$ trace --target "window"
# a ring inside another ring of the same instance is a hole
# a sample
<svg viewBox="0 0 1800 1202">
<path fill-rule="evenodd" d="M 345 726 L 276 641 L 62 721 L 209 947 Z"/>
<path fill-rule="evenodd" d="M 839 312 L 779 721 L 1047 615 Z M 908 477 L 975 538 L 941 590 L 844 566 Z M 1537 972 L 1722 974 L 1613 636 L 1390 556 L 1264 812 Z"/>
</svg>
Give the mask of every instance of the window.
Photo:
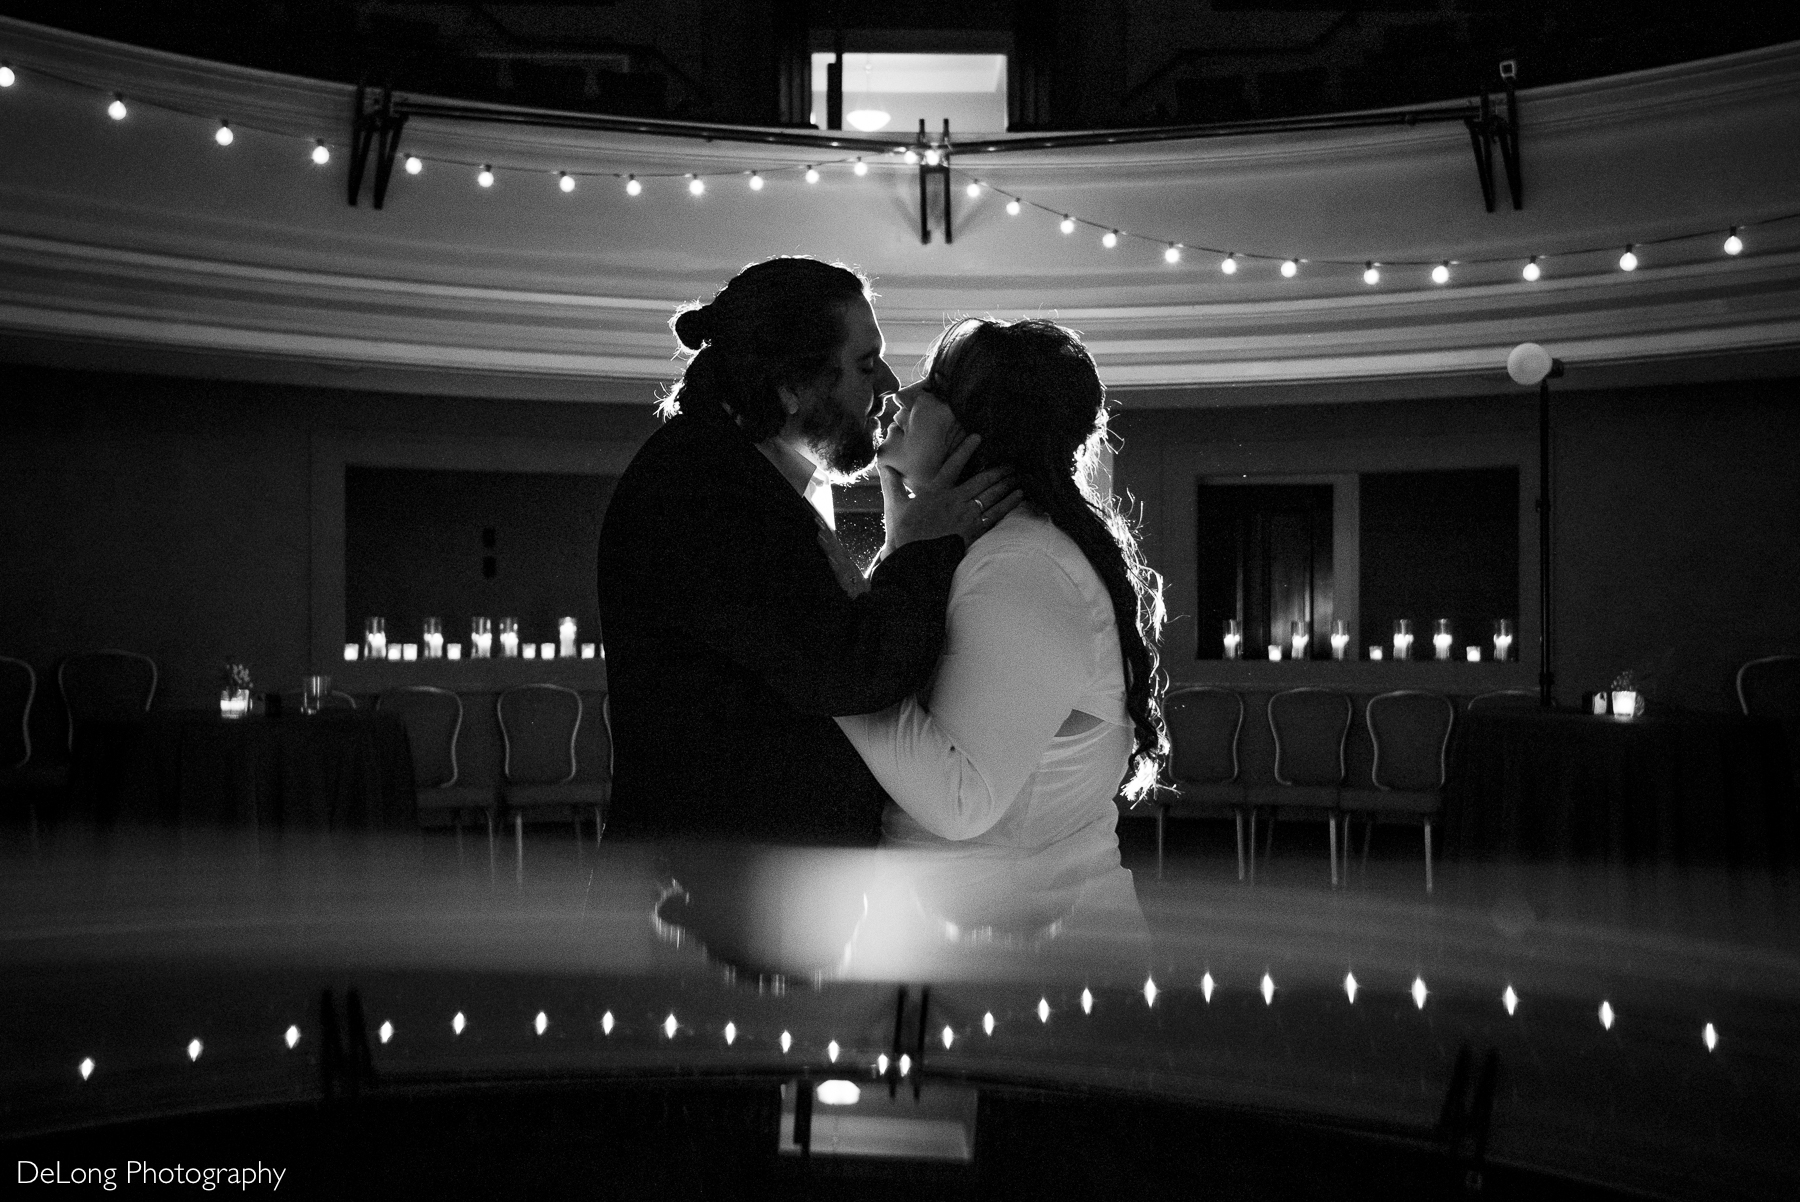
<svg viewBox="0 0 1800 1202">
<path fill-rule="evenodd" d="M 1260 656 L 1272 644 L 1282 644 L 1285 656 L 1295 624 L 1309 636 L 1308 657 L 1330 657 L 1329 635 L 1333 616 L 1333 488 L 1331 484 L 1199 483 L 1197 510 L 1198 659 L 1223 658 L 1221 633 L 1228 618 L 1241 622 L 1245 657 Z"/>
</svg>

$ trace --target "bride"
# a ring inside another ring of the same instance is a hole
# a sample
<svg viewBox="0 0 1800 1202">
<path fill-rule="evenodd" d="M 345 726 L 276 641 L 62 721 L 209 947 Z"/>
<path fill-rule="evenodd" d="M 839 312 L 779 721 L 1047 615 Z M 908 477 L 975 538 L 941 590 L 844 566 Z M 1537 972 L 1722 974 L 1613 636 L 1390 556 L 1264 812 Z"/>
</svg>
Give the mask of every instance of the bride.
<svg viewBox="0 0 1800 1202">
<path fill-rule="evenodd" d="M 1121 511 L 1086 487 L 1087 469 L 1106 434 L 1106 402 L 1093 361 L 1074 333 L 1046 320 L 1004 322 L 968 319 L 949 328 L 934 347 L 924 379 L 904 390 L 878 457 L 889 528 L 911 497 L 927 490 L 948 453 L 969 433 L 981 438 L 966 474 L 996 463 L 1010 466 L 1025 500 L 973 544 L 956 571 L 948 611 L 946 648 L 933 681 L 921 694 L 878 713 L 836 719 L 892 800 L 884 819 L 884 846 L 933 853 L 922 860 L 941 866 L 917 886 L 918 902 L 952 932 L 1042 936 L 1071 931 L 1142 931 L 1131 875 L 1119 862 L 1116 797 L 1138 798 L 1151 787 L 1168 752 L 1158 703 L 1156 639 L 1162 618 L 1159 578 L 1140 559 L 1135 539 Z"/>
</svg>

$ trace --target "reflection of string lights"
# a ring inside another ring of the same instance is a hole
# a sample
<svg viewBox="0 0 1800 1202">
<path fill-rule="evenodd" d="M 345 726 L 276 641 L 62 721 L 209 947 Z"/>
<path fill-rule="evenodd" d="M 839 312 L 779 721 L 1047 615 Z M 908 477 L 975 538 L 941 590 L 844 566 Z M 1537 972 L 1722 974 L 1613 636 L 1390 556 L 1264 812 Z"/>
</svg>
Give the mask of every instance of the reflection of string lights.
<svg viewBox="0 0 1800 1202">
<path fill-rule="evenodd" d="M 1516 255 L 1456 260 L 1347 260 L 1268 254 L 1209 247 L 1192 240 L 1131 231 L 1052 208 L 997 186 L 985 178 L 966 182 L 964 193 L 973 200 L 990 191 L 1006 199 L 1006 214 L 1017 218 L 1028 206 L 1057 219 L 1059 230 L 1067 236 L 1083 225 L 1101 232 L 1101 246 L 1111 251 L 1130 239 L 1158 247 L 1167 266 L 1181 263 L 1186 249 L 1219 255 L 1222 274 L 1237 276 L 1239 265 L 1266 262 L 1277 266 L 1282 279 L 1296 278 L 1301 262 L 1340 269 L 1361 266 L 1366 285 L 1380 285 L 1386 269 L 1423 268 L 1434 285 L 1450 284 L 1453 264 L 1476 266 L 1519 261 Z M 793 171 L 812 184 L 823 179 L 822 167 L 849 166 L 854 177 L 867 177 L 871 165 L 862 155 L 828 163 L 767 165 L 753 170 L 655 172 L 643 175 L 613 171 L 557 171 L 558 189 L 569 194 L 583 177 L 622 179 L 627 196 L 641 196 L 647 179 L 686 178 L 690 196 L 704 195 L 707 175 L 747 175 L 749 190 L 761 193 L 769 175 Z M 923 144 L 896 147 L 886 165 L 950 166 L 949 147 Z M 124 122 L 130 114 L 123 92 L 96 89 L 92 83 L 46 71 L 27 71 L 29 78 L 46 78 L 83 91 L 93 89 L 110 98 L 105 111 L 113 121 Z M 1640 247 L 1717 236 L 1713 229 L 1688 231 L 1628 244 L 1617 260 L 1617 269 L 1630 274 L 1641 266 Z M 1765 225 L 1800 219 L 1800 211 L 1729 226 L 1727 236 L 1717 245 L 1725 256 L 1740 257 L 1747 248 L 1742 233 L 1753 224 Z M 250 127 L 255 133 L 303 140 L 315 165 L 326 166 L 333 156 L 325 139 L 284 130 Z M 493 188 L 500 173 L 535 169 L 444 159 L 442 164 L 476 169 L 479 187 Z M 1530 254 L 1518 271 L 1520 279 L 1533 284 L 1544 277 L 1551 254 Z M 233 146 L 240 128 L 218 119 L 212 135 L 221 147 Z M 1599 253 L 1606 247 L 1584 247 L 1553 252 L 1562 263 Z M 0 64 L 0 89 L 11 89 L 22 80 L 11 62 Z M 217 119 L 170 103 L 155 102 L 152 107 L 212 122 Z M 411 153 L 402 160 L 406 176 L 422 175 L 425 160 Z"/>
</svg>

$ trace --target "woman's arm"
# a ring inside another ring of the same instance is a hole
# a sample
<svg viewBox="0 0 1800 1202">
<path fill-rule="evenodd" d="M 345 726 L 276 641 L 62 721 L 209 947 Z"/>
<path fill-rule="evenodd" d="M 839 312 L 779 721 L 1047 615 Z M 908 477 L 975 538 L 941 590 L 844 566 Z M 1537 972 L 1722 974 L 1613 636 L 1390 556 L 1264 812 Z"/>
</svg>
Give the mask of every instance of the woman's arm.
<svg viewBox="0 0 1800 1202">
<path fill-rule="evenodd" d="M 928 708 L 909 698 L 879 713 L 836 719 L 887 793 L 928 831 L 948 839 L 970 839 L 990 829 L 1010 807 L 1078 698 L 1086 681 L 1092 645 L 1088 605 L 1064 570 L 1039 549 L 1025 549 L 986 556 L 957 586 L 950 603 L 947 644 Z"/>
</svg>

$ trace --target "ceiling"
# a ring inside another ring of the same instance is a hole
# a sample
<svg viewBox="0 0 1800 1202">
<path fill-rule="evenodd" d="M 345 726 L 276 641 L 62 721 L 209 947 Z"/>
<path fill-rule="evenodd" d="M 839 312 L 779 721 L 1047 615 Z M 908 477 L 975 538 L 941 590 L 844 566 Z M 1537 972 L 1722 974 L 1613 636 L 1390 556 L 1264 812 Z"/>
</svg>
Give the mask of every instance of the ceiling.
<svg viewBox="0 0 1800 1202">
<path fill-rule="evenodd" d="M 1656 67 L 1800 39 L 1800 5 L 1788 0 L 1717 0 L 1707 5 L 1648 0 L 966 0 L 953 4 L 914 0 L 748 0 L 723 6 L 703 0 L 490 0 L 486 3 L 359 0 L 0 0 L 0 14 L 137 45 L 326 80 L 391 79 L 400 89 L 515 104 L 745 124 L 802 124 L 812 112 L 809 53 L 839 47 L 855 52 L 953 52 L 1009 55 L 1014 127 L 1074 129 L 1266 118 L 1443 100 L 1497 85 L 1497 62 L 1516 58 L 1522 86 L 1543 86 Z"/>
</svg>

